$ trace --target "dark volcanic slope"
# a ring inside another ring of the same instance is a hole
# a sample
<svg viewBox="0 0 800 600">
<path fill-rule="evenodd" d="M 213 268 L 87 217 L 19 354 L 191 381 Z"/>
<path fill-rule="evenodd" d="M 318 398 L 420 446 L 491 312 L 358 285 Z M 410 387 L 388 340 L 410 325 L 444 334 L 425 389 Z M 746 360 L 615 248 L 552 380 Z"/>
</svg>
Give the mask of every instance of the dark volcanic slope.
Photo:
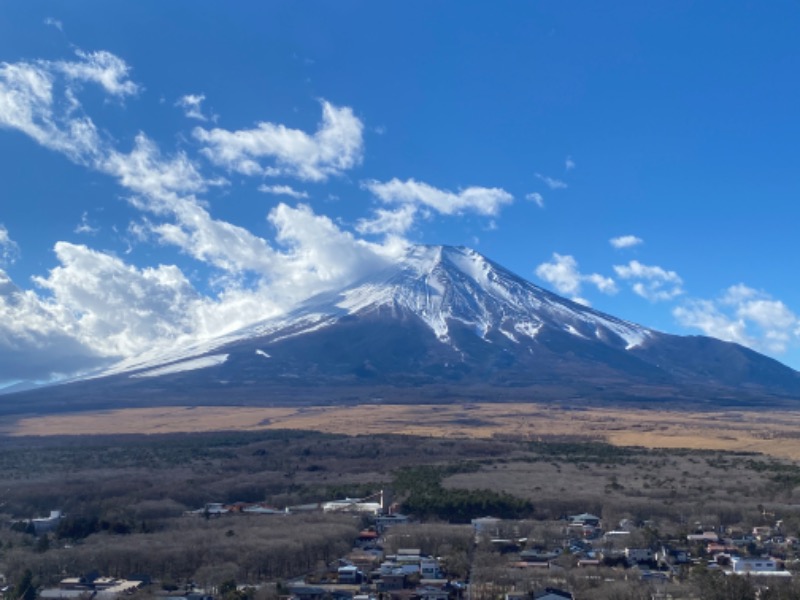
<svg viewBox="0 0 800 600">
<path fill-rule="evenodd" d="M 754 406 L 796 403 L 800 398 L 800 375 L 776 361 L 735 344 L 701 336 L 683 337 L 656 332 L 574 303 L 535 286 L 466 248 L 416 247 L 404 261 L 343 290 L 314 297 L 286 317 L 257 325 L 197 352 L 194 361 L 167 359 L 133 371 L 4 397 L 5 412 L 22 410 L 49 411 L 111 406 L 186 404 L 273 404 L 384 401 L 408 402 L 482 400 L 522 400 L 582 402 L 695 403 Z"/>
</svg>

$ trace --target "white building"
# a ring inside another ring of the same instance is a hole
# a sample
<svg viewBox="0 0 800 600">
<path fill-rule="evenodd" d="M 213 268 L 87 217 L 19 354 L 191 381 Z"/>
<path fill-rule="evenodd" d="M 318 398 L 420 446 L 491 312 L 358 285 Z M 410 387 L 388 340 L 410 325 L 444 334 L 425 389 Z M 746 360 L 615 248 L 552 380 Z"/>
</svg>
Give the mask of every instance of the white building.
<svg viewBox="0 0 800 600">
<path fill-rule="evenodd" d="M 35 532 L 38 535 L 52 531 L 54 531 L 58 526 L 63 516 L 60 510 L 52 510 L 49 517 L 37 518 L 31 519 L 31 523 L 33 524 Z"/>
<path fill-rule="evenodd" d="M 754 558 L 732 557 L 731 561 L 733 573 L 739 574 L 754 573 L 769 573 L 779 571 L 777 563 L 774 559 L 768 558 Z"/>
<path fill-rule="evenodd" d="M 323 512 L 354 512 L 371 514 L 376 515 L 382 513 L 383 509 L 382 503 L 378 502 L 365 502 L 358 498 L 346 498 L 342 500 L 336 500 L 324 503 L 322 506 Z"/>
</svg>

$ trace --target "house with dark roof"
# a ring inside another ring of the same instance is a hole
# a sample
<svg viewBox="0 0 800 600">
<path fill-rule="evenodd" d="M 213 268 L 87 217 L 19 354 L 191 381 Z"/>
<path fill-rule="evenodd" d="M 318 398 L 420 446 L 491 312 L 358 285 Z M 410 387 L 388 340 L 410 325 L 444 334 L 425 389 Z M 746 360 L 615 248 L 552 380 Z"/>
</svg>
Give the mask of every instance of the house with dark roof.
<svg viewBox="0 0 800 600">
<path fill-rule="evenodd" d="M 569 592 L 560 589 L 547 587 L 543 590 L 533 593 L 533 600 L 574 600 L 573 594 Z"/>
</svg>

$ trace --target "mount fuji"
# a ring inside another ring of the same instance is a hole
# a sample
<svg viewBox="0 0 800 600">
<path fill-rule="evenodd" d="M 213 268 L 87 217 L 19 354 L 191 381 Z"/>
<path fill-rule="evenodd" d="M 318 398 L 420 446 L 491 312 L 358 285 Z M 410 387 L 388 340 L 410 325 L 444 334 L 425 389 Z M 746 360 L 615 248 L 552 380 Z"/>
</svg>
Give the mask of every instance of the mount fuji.
<svg viewBox="0 0 800 600">
<path fill-rule="evenodd" d="M 542 289 L 466 247 L 416 246 L 400 261 L 342 289 L 312 297 L 282 317 L 258 323 L 236 333 L 168 355 L 126 361 L 83 380 L 4 396 L 0 412 L 46 412 L 129 406 L 224 404 L 268 405 L 379 402 L 555 401 L 577 403 L 699 404 L 730 406 L 792 405 L 800 401 L 800 373 L 740 345 L 701 336 L 678 336 L 658 332 L 573 302 Z"/>
</svg>

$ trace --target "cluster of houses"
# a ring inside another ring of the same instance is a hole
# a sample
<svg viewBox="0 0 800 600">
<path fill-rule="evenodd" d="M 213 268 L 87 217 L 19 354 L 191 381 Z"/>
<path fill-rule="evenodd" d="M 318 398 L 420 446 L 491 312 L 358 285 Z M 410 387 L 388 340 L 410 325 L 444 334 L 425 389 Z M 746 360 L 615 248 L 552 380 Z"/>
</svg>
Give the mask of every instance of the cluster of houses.
<svg viewBox="0 0 800 600">
<path fill-rule="evenodd" d="M 668 580 L 679 571 L 682 566 L 703 565 L 712 570 L 717 569 L 726 574 L 772 577 L 792 577 L 783 562 L 794 548 L 800 546 L 800 540 L 780 535 L 780 520 L 774 527 L 758 526 L 748 533 L 735 529 L 728 529 L 722 533 L 710 530 L 691 533 L 681 540 L 654 540 L 650 546 L 637 546 L 627 544 L 638 527 L 629 520 L 623 520 L 617 529 L 604 531 L 599 517 L 588 513 L 569 516 L 563 528 L 563 539 L 549 547 L 530 543 L 527 539 L 510 540 L 491 536 L 500 530 L 501 520 L 489 517 L 473 520 L 473 526 L 478 537 L 489 536 L 490 542 L 499 552 L 513 554 L 509 566 L 517 568 L 563 569 L 566 563 L 579 567 L 619 566 L 638 569 L 643 580 Z M 558 560 L 567 554 L 573 557 L 571 561 Z"/>
<path fill-rule="evenodd" d="M 685 567 L 700 564 L 732 576 L 792 577 L 782 562 L 800 547 L 800 541 L 782 534 L 780 520 L 772 526 L 760 526 L 748 531 L 737 529 L 716 530 L 699 528 L 682 539 L 659 540 L 650 535 L 647 545 L 642 545 L 641 525 L 623 519 L 615 529 L 605 530 L 599 517 L 588 512 L 567 517 L 562 524 L 560 539 L 552 540 L 549 546 L 540 541 L 523 538 L 511 539 L 500 537 L 500 532 L 508 529 L 500 518 L 486 517 L 472 520 L 476 541 L 488 542 L 495 551 L 509 555 L 508 567 L 515 569 L 564 569 L 608 566 L 634 569 L 642 580 L 669 581 Z M 396 512 L 384 513 L 382 494 L 379 502 L 352 498 L 281 510 L 261 503 L 210 503 L 188 514 L 210 517 L 238 514 L 285 514 L 299 510 L 344 511 L 371 515 L 374 525 L 359 534 L 352 552 L 290 587 L 291 600 L 374 600 L 379 597 L 399 600 L 461 600 L 469 597 L 468 585 L 449 580 L 438 558 L 426 555 L 416 548 L 399 549 L 393 554 L 385 555 L 382 545 L 382 534 L 394 525 L 407 523 L 409 518 Z M 150 583 L 145 576 L 120 580 L 96 574 L 62 579 L 58 587 L 41 591 L 39 597 L 51 600 L 82 598 L 112 600 L 131 593 Z M 506 594 L 506 600 L 562 600 L 574 598 L 569 591 L 549 587 L 535 592 Z M 45 534 L 56 529 L 63 516 L 59 511 L 52 511 L 50 516 L 24 521 L 38 534 Z M 212 600 L 203 591 L 197 590 L 168 600 Z M 640 540 L 638 546 L 629 540 Z"/>
<path fill-rule="evenodd" d="M 354 550 L 348 557 L 339 560 L 329 567 L 326 573 L 313 575 L 306 578 L 305 584 L 291 588 L 292 594 L 299 600 L 366 600 L 375 594 L 392 595 L 417 600 L 450 600 L 463 586 L 447 580 L 437 558 L 422 554 L 419 549 L 399 549 L 394 555 L 385 555 L 366 540 L 371 537 L 362 532 Z M 377 542 L 378 538 L 372 538 L 372 542 Z"/>
</svg>

